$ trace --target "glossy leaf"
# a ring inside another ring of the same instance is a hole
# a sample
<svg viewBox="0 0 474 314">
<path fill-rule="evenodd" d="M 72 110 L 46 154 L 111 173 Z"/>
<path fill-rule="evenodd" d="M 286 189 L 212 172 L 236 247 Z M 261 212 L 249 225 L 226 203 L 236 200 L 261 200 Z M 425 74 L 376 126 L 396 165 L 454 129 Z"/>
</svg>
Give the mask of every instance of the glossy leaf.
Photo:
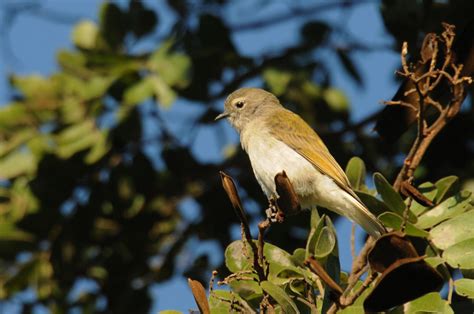
<svg viewBox="0 0 474 314">
<path fill-rule="evenodd" d="M 387 206 L 391 209 L 390 210 L 402 217 L 403 217 L 405 209 L 406 209 L 406 205 L 400 195 L 393 188 L 383 176 L 379 173 L 374 173 L 374 183 L 378 192 Z M 412 214 L 410 210 L 408 213 L 408 220 L 413 223 L 416 222 L 416 218 L 413 213 Z"/>
<path fill-rule="evenodd" d="M 474 238 L 470 238 L 461 242 L 457 242 L 457 243 L 449 247 L 443 252 L 442 256 L 447 262 L 451 266 L 455 268 L 470 269 L 474 269 Z"/>
<path fill-rule="evenodd" d="M 283 313 L 289 313 L 287 314 L 295 313 L 295 314 L 300 312 L 294 302 L 283 289 L 279 287 L 268 281 L 262 281 L 261 284 L 262 289 L 270 295 L 282 308 Z"/>
<path fill-rule="evenodd" d="M 364 162 L 358 157 L 352 157 L 347 164 L 345 172 L 353 189 L 357 190 L 361 190 L 365 185 L 366 169 Z"/>
<path fill-rule="evenodd" d="M 440 249 L 444 250 L 455 244 L 468 239 L 474 238 L 474 229 L 471 227 L 474 226 L 474 216 L 471 210 L 446 221 L 435 227 L 430 231 L 430 236 L 434 244 Z"/>
<path fill-rule="evenodd" d="M 470 203 L 472 200 L 470 192 L 466 191 L 459 192 L 460 193 L 445 200 L 440 204 L 431 209 L 418 217 L 418 221 L 416 226 L 420 228 L 425 229 L 432 227 L 443 221 L 456 216 L 473 207 Z"/>
<path fill-rule="evenodd" d="M 435 203 L 439 203 L 449 197 L 453 195 L 458 191 L 460 187 L 459 178 L 456 176 L 448 176 L 437 181 L 435 184 L 438 190 L 438 192 L 436 195 L 435 199 Z"/>
<path fill-rule="evenodd" d="M 472 279 L 463 278 L 455 281 L 454 284 L 456 291 L 457 294 L 473 299 L 474 299 L 474 279 Z"/>
<path fill-rule="evenodd" d="M 251 264 L 249 261 L 249 257 L 253 255 L 251 255 L 251 249 L 248 244 L 244 244 L 241 240 L 237 240 L 228 245 L 225 251 L 225 263 L 228 269 L 233 273 L 238 272 L 243 270 L 247 270 L 251 269 Z"/>
<path fill-rule="evenodd" d="M 424 197 L 436 203 L 435 200 L 435 196 L 437 195 L 438 191 L 436 186 L 430 182 L 424 182 L 417 187 L 418 191 L 422 193 Z M 413 200 L 410 209 L 414 214 L 418 216 L 420 215 L 429 209 L 428 207 L 419 203 L 414 199 Z"/>
<path fill-rule="evenodd" d="M 359 191 L 356 191 L 356 194 L 372 213 L 377 216 L 389 211 L 390 211 L 389 207 L 382 201 L 377 198 L 371 194 Z"/>
<path fill-rule="evenodd" d="M 392 228 L 395 230 L 401 230 L 403 223 L 403 217 L 391 212 L 387 212 L 377 217 L 387 227 Z M 418 237 L 428 237 L 429 233 L 417 227 L 410 222 L 406 222 L 405 230 L 404 230 L 407 235 Z"/>
<path fill-rule="evenodd" d="M 453 314 L 455 314 L 447 302 L 440 297 L 439 293 L 434 292 L 426 295 L 408 303 L 404 307 L 404 314 L 427 313 Z"/>
<path fill-rule="evenodd" d="M 330 229 L 326 226 L 324 227 L 323 227 L 319 235 L 315 244 L 314 253 L 314 255 L 318 258 L 323 258 L 329 255 L 333 250 L 335 246 L 336 241 L 336 237 L 335 236 Z"/>
</svg>

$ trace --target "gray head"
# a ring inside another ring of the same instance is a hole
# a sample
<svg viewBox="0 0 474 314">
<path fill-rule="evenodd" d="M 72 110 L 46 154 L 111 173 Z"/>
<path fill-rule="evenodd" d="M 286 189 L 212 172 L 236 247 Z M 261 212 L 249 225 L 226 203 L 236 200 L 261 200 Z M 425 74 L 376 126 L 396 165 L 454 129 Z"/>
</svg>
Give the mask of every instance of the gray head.
<svg viewBox="0 0 474 314">
<path fill-rule="evenodd" d="M 224 108 L 224 112 L 217 116 L 215 120 L 218 120 L 223 118 L 227 118 L 233 127 L 237 129 L 240 133 L 245 126 L 245 125 L 255 117 L 259 117 L 273 108 L 279 108 L 281 105 L 277 98 L 271 93 L 259 88 L 242 88 L 235 91 L 228 96 L 225 102 Z"/>
</svg>

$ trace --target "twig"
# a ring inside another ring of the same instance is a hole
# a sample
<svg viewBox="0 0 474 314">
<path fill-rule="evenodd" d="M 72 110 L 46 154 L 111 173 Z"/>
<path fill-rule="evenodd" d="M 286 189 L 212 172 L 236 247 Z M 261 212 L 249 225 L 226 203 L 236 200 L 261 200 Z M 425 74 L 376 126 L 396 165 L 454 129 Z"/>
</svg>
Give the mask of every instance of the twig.
<svg viewBox="0 0 474 314">
<path fill-rule="evenodd" d="M 371 273 L 364 281 L 359 289 L 353 294 L 349 296 L 345 297 L 341 297 L 341 305 L 344 307 L 348 306 L 354 303 L 354 302 L 370 285 L 375 279 L 378 275 L 375 273 Z"/>
<path fill-rule="evenodd" d="M 209 295 L 213 292 L 215 277 L 216 277 L 218 273 L 217 270 L 213 270 L 215 271 L 212 271 L 211 280 L 210 278 L 209 287 Z"/>
<path fill-rule="evenodd" d="M 310 256 L 309 258 L 305 260 L 304 264 L 309 267 L 310 270 L 315 274 L 323 281 L 324 281 L 331 290 L 336 293 L 336 294 L 338 298 L 342 295 L 343 291 L 341 287 L 335 282 L 313 256 Z"/>
<path fill-rule="evenodd" d="M 267 267 L 266 262 L 264 256 L 264 234 L 266 230 L 270 227 L 271 223 L 269 219 L 266 219 L 258 224 L 259 233 L 258 236 L 258 256 L 259 264 L 262 265 L 263 270 L 264 274 L 267 274 Z"/>
<path fill-rule="evenodd" d="M 397 191 L 401 190 L 403 182 L 411 183 L 414 177 L 414 172 L 418 167 L 426 151 L 433 140 L 437 135 L 459 111 L 465 95 L 465 91 L 464 84 L 468 84 L 472 83 L 472 77 L 461 77 L 462 65 L 454 64 L 453 53 L 451 49 L 454 38 L 454 26 L 444 23 L 442 24 L 445 29 L 440 38 L 431 36 L 430 39 L 430 49 L 426 49 L 423 53 L 430 52 L 432 57 L 424 56 L 431 59 L 429 69 L 424 74 L 412 72 L 406 61 L 407 49 L 407 44 L 404 42 L 401 54 L 402 66 L 403 70 L 400 74 L 406 77 L 414 84 L 418 98 L 417 104 L 413 103 L 409 106 L 417 112 L 417 136 L 394 183 L 394 187 Z M 452 91 L 452 98 L 450 102 L 444 106 L 431 98 L 430 93 L 434 91 L 439 85 L 443 79 L 449 84 Z M 430 124 L 425 116 L 426 106 L 432 106 L 437 109 L 439 114 L 435 121 Z M 438 43 L 444 44 L 444 61 L 440 68 L 436 69 L 438 54 Z M 430 82 L 433 77 L 434 81 Z"/>
<path fill-rule="evenodd" d="M 449 288 L 448 293 L 447 300 L 449 305 L 450 303 L 451 305 L 452 299 L 454 288 L 454 281 L 452 277 L 450 277 L 448 281 Z"/>
<path fill-rule="evenodd" d="M 355 238 L 356 224 L 354 223 L 352 223 L 351 230 L 351 238 L 350 242 L 351 246 L 351 252 L 352 260 L 353 262 L 356 258 L 355 243 Z"/>
</svg>

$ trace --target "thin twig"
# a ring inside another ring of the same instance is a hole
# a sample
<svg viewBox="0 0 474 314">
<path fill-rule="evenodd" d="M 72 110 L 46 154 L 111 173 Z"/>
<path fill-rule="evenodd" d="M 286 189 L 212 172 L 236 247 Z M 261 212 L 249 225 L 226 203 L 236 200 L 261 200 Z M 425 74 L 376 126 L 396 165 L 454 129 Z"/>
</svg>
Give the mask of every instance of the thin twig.
<svg viewBox="0 0 474 314">
<path fill-rule="evenodd" d="M 352 260 L 353 262 L 356 258 L 355 244 L 355 240 L 356 224 L 354 223 L 352 223 L 351 230 L 351 237 L 350 241 L 351 247 L 351 252 Z"/>
</svg>

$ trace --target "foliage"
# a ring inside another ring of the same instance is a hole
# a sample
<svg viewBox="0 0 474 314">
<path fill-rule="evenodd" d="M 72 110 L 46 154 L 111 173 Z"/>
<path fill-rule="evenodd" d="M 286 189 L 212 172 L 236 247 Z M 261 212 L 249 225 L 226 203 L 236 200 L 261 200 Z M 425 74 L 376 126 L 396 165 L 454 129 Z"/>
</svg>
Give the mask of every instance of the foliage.
<svg viewBox="0 0 474 314">
<path fill-rule="evenodd" d="M 148 287 L 184 273 L 202 282 L 207 281 L 211 269 L 217 268 L 221 277 L 235 272 L 239 278 L 230 282 L 231 291 L 215 290 L 208 301 L 213 309 L 227 313 L 230 304 L 250 309 L 265 292 L 288 312 L 307 307 L 300 301 L 309 282 L 315 282 L 315 277 L 302 263 L 307 254 L 316 252 L 342 286 L 347 278 L 337 267 L 337 242 L 330 216 L 313 214 L 309 239 L 294 230 L 308 227 L 308 214 L 291 218 L 289 223 L 273 226 L 266 239 L 265 255 L 271 266 L 268 281 L 256 282 L 252 273 L 242 274 L 249 266 L 246 255 L 231 254 L 244 242 L 233 242 L 225 251 L 225 262 L 229 269 L 212 263 L 206 254 L 196 253 L 189 247 L 200 240 L 211 240 L 224 250 L 233 239 L 231 228 L 237 223 L 218 180 L 218 170 L 229 170 L 237 179 L 246 203 L 257 202 L 262 208 L 265 201 L 249 169 L 246 155 L 227 146 L 221 160 L 211 163 L 200 159 L 195 148 L 195 134 L 210 130 L 209 145 L 222 145 L 221 125 L 211 125 L 224 96 L 243 84 L 261 85 L 273 92 L 319 131 L 336 159 L 343 165 L 355 154 L 365 160 L 350 160 L 348 175 L 364 202 L 390 226 L 400 228 L 402 200 L 388 189 L 381 174 L 374 177 L 380 198 L 365 183 L 365 171 L 383 173 L 391 180 L 401 164 L 400 156 L 412 140 L 413 129 L 397 143 L 387 143 L 365 130 L 366 122 L 354 125 L 350 119 L 351 99 L 333 85 L 333 70 L 327 61 L 333 57 L 342 67 L 348 79 L 362 87 L 365 79 L 359 72 L 354 54 L 379 51 L 349 34 L 346 25 L 328 22 L 319 15 L 330 10 L 343 12 L 361 4 L 357 1 L 326 4 L 312 3 L 305 9 L 292 10 L 277 19 L 238 24 L 229 22 L 225 15 L 232 6 L 232 2 L 209 0 L 189 1 L 160 2 L 167 10 L 152 9 L 137 0 L 122 6 L 105 0 L 98 13 L 98 21 L 85 20 L 77 22 L 71 33 L 74 48 L 57 52 L 58 70 L 49 76 L 11 74 L 12 100 L 0 108 L 0 298 L 7 301 L 14 300 L 26 313 L 39 304 L 54 312 L 147 313 L 151 305 Z M 472 295 L 471 259 L 463 253 L 472 246 L 472 237 L 463 221 L 472 208 L 470 196 L 459 188 L 473 178 L 472 142 L 472 104 L 466 108 L 436 141 L 421 165 L 418 179 L 437 183 L 417 186 L 438 205 L 430 210 L 413 202 L 406 232 L 414 236 L 431 237 L 435 250 L 427 251 L 430 263 L 437 267 L 461 268 L 465 278 L 456 281 L 452 308 Z M 390 35 L 398 42 L 409 40 L 410 47 L 417 47 L 416 39 L 439 26 L 441 19 L 463 25 L 473 2 L 446 1 L 441 4 L 383 0 L 380 10 Z M 259 31 L 286 20 L 297 20 L 301 36 L 290 45 L 252 55 L 242 54 L 236 35 L 250 31 L 261 38 Z M 448 306 L 435 294 L 410 303 L 412 311 L 430 306 Z M 93 286 L 78 295 L 75 289 L 85 280 Z M 186 203 L 192 203 L 193 220 L 182 214 Z M 163 12 L 171 12 L 171 25 L 164 25 Z M 190 263 L 177 263 L 182 255 L 193 257 Z M 254 9 L 264 8 L 270 2 L 256 1 Z M 442 237 L 444 230 L 455 230 L 453 238 Z M 170 110 L 187 117 L 168 118 Z M 326 306 L 326 295 L 313 306 Z M 252 212 L 251 222 L 262 217 L 260 213 Z M 22 293 L 32 293 L 35 297 L 22 299 Z M 317 53 L 324 50 L 329 51 L 328 57 Z M 409 15 L 399 8 L 409 9 Z"/>
<path fill-rule="evenodd" d="M 349 274 L 340 270 L 336 232 L 329 217 L 325 215 L 320 216 L 317 211 L 313 209 L 311 219 L 311 227 L 306 243 L 306 249 L 298 248 L 291 253 L 269 243 L 264 243 L 264 263 L 267 269 L 267 277 L 265 281 L 260 280 L 253 267 L 251 248 L 244 239 L 230 243 L 225 252 L 225 264 L 232 273 L 220 283 L 230 286 L 230 291 L 212 290 L 209 296 L 210 312 L 250 309 L 256 309 L 267 293 L 271 298 L 273 310 L 277 313 L 302 313 L 327 312 L 334 300 L 331 296 L 331 288 L 313 272 L 305 261 L 310 256 L 314 256 L 344 291 L 349 285 Z M 419 188 L 423 195 L 436 203 L 431 208 L 420 204 L 415 201 L 403 200 L 381 174 L 375 173 L 373 179 L 376 189 L 369 189 L 365 183 L 366 175 L 364 163 L 357 157 L 350 160 L 346 172 L 351 179 L 359 183 L 356 193 L 364 191 L 369 209 L 381 219 L 387 227 L 403 231 L 417 242 L 417 249 L 420 255 L 426 256 L 426 261 L 439 272 L 450 285 L 449 299 L 451 300 L 454 287 L 459 299 L 462 295 L 472 299 L 472 272 L 474 268 L 470 252 L 474 252 L 474 236 L 471 219 L 474 215 L 474 199 L 470 191 L 460 190 L 455 177 L 447 177 L 439 180 L 435 183 L 428 182 L 422 183 Z M 391 309 L 388 313 L 414 313 L 418 311 L 444 313 L 454 313 L 452 307 L 436 293 L 430 293 L 408 303 Z M 341 313 L 358 313 L 363 311 L 364 299 L 375 289 L 372 283 L 354 302 L 345 306 Z M 347 292 L 349 296 L 358 292 L 365 283 L 359 279 L 354 287 Z M 411 213 L 412 221 L 402 225 L 404 212 Z M 452 273 L 462 273 L 464 277 L 453 281 Z M 410 285 L 422 284 L 413 280 Z M 472 301 L 464 301 L 468 305 Z M 390 295 L 394 291 L 387 291 Z"/>
</svg>

